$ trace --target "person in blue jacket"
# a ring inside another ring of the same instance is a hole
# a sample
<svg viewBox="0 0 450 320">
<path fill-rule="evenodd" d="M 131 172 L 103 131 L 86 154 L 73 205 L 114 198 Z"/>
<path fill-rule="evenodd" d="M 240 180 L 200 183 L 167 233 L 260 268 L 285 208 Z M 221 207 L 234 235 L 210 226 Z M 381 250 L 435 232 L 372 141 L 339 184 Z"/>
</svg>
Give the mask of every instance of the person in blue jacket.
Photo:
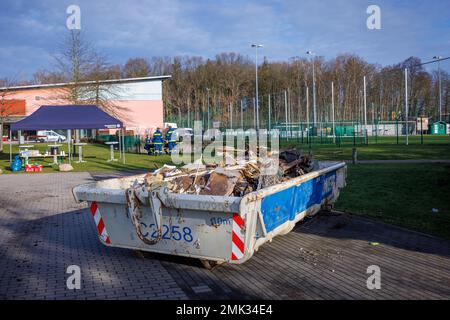
<svg viewBox="0 0 450 320">
<path fill-rule="evenodd" d="M 148 153 L 149 155 L 153 155 L 154 151 L 152 140 L 149 136 L 148 134 L 145 139 L 145 143 L 144 148 Z"/>
<path fill-rule="evenodd" d="M 170 155 L 172 151 L 175 147 L 176 145 L 176 138 L 175 129 L 173 129 L 170 125 L 166 134 L 166 139 L 168 142 L 169 149 L 169 153 Z"/>
<path fill-rule="evenodd" d="M 155 155 L 159 155 L 158 154 L 162 155 L 163 139 L 163 137 L 159 127 L 158 127 L 155 132 L 154 132 L 152 141 L 154 145 Z"/>
</svg>

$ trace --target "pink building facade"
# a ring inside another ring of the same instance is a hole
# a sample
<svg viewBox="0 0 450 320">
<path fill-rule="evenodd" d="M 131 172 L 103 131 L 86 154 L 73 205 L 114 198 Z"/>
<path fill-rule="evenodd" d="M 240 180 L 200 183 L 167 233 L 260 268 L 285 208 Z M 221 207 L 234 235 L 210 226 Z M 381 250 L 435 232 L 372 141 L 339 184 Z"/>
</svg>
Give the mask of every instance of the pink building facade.
<svg viewBox="0 0 450 320">
<path fill-rule="evenodd" d="M 170 78 L 170 76 L 160 76 L 156 77 L 135 78 L 103 81 L 100 85 L 108 90 L 102 90 L 105 100 L 108 100 L 111 109 L 106 111 L 123 122 L 126 130 L 131 130 L 137 135 L 145 135 L 152 132 L 158 127 L 163 127 L 164 120 L 162 90 L 162 84 L 164 80 Z M 67 87 L 67 84 L 50 84 L 46 85 L 41 85 L 21 86 L 9 88 L 0 88 L 0 99 L 3 91 L 8 93 L 3 94 L 3 99 L 16 102 L 16 104 L 20 102 L 25 103 L 25 109 L 23 114 L 7 114 L 9 122 L 13 122 L 31 114 L 43 105 L 61 105 L 70 104 L 70 102 L 62 98 L 63 94 Z"/>
</svg>

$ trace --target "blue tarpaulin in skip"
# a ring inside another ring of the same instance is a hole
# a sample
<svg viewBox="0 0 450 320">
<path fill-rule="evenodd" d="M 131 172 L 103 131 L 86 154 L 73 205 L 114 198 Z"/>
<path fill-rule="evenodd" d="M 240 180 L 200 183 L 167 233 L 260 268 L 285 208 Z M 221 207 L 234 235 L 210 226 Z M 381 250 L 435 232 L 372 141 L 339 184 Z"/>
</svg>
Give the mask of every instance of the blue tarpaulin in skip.
<svg viewBox="0 0 450 320">
<path fill-rule="evenodd" d="M 57 130 L 80 129 L 115 129 L 123 127 L 123 123 L 94 105 L 67 105 L 51 106 L 47 105 L 41 107 L 33 113 L 24 119 L 15 123 L 11 124 L 11 131 L 24 130 Z"/>
</svg>

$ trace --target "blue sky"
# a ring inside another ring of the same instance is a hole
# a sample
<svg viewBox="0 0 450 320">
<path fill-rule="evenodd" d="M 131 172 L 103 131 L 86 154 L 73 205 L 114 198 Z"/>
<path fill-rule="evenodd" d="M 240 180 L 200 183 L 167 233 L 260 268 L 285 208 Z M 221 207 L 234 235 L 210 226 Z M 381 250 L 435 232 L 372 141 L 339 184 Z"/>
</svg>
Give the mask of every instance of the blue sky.
<svg viewBox="0 0 450 320">
<path fill-rule="evenodd" d="M 125 63 L 129 57 L 139 57 L 189 55 L 212 57 L 217 53 L 232 51 L 252 56 L 254 52 L 250 47 L 250 43 L 257 42 L 265 45 L 259 52 L 270 60 L 286 60 L 294 56 L 305 56 L 306 50 L 312 50 L 328 59 L 342 53 L 355 53 L 370 62 L 386 65 L 399 62 L 410 56 L 417 56 L 427 61 L 434 55 L 450 56 L 450 0 L 419 1 L 415 0 L 405 1 L 323 0 L 275 0 L 269 1 L 207 0 L 126 0 L 95 1 L 57 0 L 1 0 L 0 5 L 0 77 L 10 77 L 18 80 L 30 78 L 35 70 L 52 68 L 53 55 L 57 52 L 62 38 L 66 31 L 67 7 L 73 3 L 81 7 L 81 28 L 86 37 L 113 63 Z M 381 30 L 369 30 L 366 26 L 367 15 L 366 10 L 371 3 L 381 7 Z M 444 68 L 450 69 L 450 63 L 443 63 Z"/>
</svg>

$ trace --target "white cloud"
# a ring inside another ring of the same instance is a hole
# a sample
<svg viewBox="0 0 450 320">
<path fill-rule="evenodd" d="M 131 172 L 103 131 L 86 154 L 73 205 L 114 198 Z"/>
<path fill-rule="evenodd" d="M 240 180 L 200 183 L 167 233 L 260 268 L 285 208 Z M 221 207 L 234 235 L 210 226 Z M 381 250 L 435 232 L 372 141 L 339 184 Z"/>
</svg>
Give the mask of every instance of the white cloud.
<svg viewBox="0 0 450 320">
<path fill-rule="evenodd" d="M 254 52 L 249 46 L 253 41 L 265 44 L 260 53 L 272 60 L 287 59 L 292 56 L 304 56 L 306 51 L 310 49 L 327 58 L 346 52 L 355 53 L 370 61 L 384 64 L 398 62 L 412 55 L 424 58 L 436 54 L 444 55 L 450 48 L 450 43 L 447 36 L 450 25 L 448 5 L 445 1 L 398 1 L 376 0 L 382 11 L 382 30 L 369 31 L 366 27 L 367 7 L 372 1 L 348 0 L 319 1 L 309 0 L 260 0 L 256 1 L 222 0 L 207 1 L 185 0 L 129 0 L 96 1 L 80 0 L 75 2 L 81 7 L 82 29 L 92 43 L 115 63 L 124 63 L 127 57 L 161 55 L 170 56 L 184 54 L 210 57 L 222 51 L 234 51 L 253 56 Z M 14 15 L 5 16 L 0 12 L 0 35 L 3 41 L 1 61 L 22 61 L 20 68 L 26 69 L 48 64 L 50 53 L 55 52 L 65 30 L 66 8 L 75 1 L 69 0 L 59 1 L 49 0 L 35 3 L 23 2 L 20 6 L 15 2 L 7 3 Z M 26 50 L 19 49 L 22 43 L 27 43 Z M 2 64 L 0 71 L 11 68 Z M 29 61 L 30 55 L 39 60 Z M 5 26 L 11 29 L 5 32 Z M 48 56 L 44 57 L 47 50 Z"/>
<path fill-rule="evenodd" d="M 95 35 L 99 39 L 97 44 L 105 48 L 131 48 L 144 49 L 148 48 L 148 52 L 155 51 L 161 52 L 168 49 L 172 51 L 184 47 L 188 48 L 205 47 L 211 40 L 207 31 L 188 16 L 189 6 L 183 2 L 172 0 L 167 1 L 138 1 L 139 5 L 130 6 L 129 2 L 119 1 L 113 1 L 111 5 L 94 7 L 88 7 L 88 13 L 82 5 L 83 19 L 93 19 L 84 24 L 84 32 Z M 102 17 L 94 23 L 95 17 Z"/>
</svg>

